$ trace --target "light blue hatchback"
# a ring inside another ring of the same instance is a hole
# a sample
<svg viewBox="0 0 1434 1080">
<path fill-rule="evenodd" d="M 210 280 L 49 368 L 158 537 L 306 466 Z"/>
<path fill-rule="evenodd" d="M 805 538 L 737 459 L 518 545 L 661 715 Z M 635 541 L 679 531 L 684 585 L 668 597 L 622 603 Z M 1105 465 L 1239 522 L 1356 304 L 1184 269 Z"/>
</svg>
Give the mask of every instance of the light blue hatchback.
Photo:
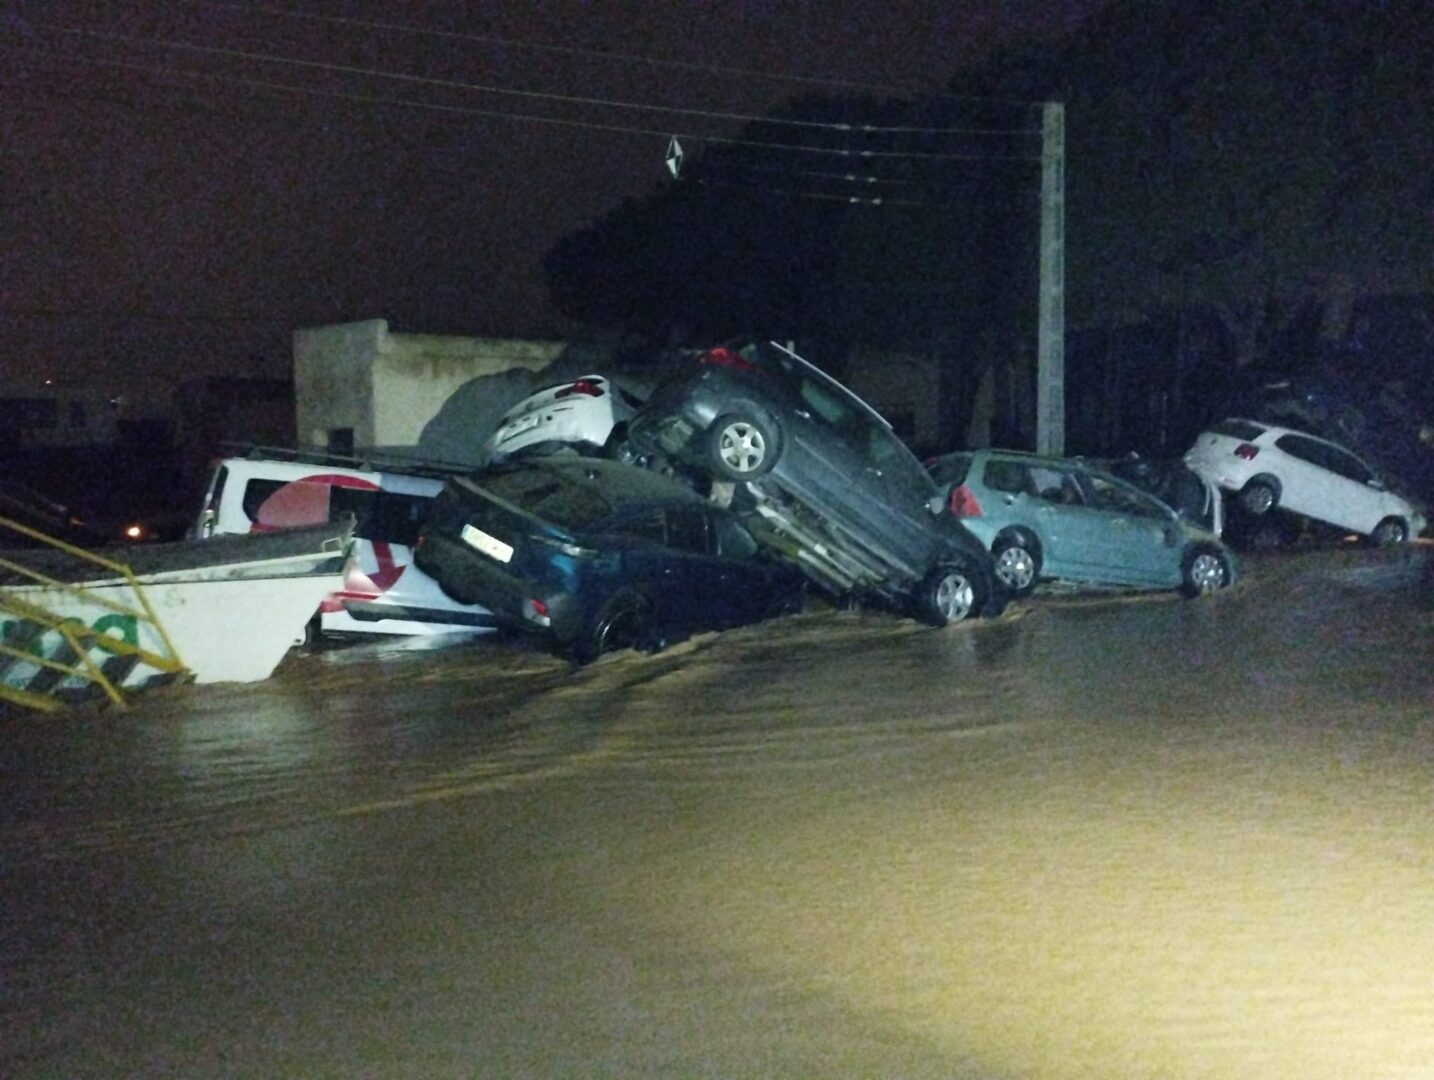
<svg viewBox="0 0 1434 1080">
<path fill-rule="evenodd" d="M 1179 590 L 1190 597 L 1210 593 L 1232 584 L 1236 574 L 1235 560 L 1217 536 L 1183 520 L 1170 506 L 1135 486 L 1079 460 L 1041 456 L 1015 451 L 985 449 L 946 455 L 927 464 L 934 480 L 948 491 L 950 509 L 994 555 L 998 574 L 1015 596 L 1028 595 L 1040 580 L 1055 579 L 1082 584 Z"/>
</svg>

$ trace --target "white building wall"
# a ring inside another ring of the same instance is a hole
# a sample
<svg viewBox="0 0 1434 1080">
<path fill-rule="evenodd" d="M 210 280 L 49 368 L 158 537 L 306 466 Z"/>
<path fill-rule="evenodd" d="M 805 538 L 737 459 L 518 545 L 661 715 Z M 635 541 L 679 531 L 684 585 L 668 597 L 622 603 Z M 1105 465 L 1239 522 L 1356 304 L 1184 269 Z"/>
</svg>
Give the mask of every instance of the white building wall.
<svg viewBox="0 0 1434 1080">
<path fill-rule="evenodd" d="M 388 331 L 386 320 L 370 320 L 362 322 L 298 330 L 293 334 L 296 429 L 299 441 L 313 445 L 327 445 L 331 431 L 353 429 L 355 446 L 374 446 L 372 371 Z"/>
<path fill-rule="evenodd" d="M 382 340 L 373 370 L 374 441 L 369 446 L 416 446 L 425 425 L 435 416 L 451 395 L 473 378 L 519 368 L 534 372 L 548 366 L 561 352 L 565 343 L 391 333 Z"/>
<path fill-rule="evenodd" d="M 297 431 L 301 442 L 325 446 L 335 430 L 352 429 L 355 449 L 415 446 L 424 428 L 454 392 L 476 377 L 519 368 L 537 372 L 561 354 L 564 343 L 417 334 L 390 334 L 386 319 L 375 320 L 299 330 L 294 333 L 294 371 Z"/>
</svg>

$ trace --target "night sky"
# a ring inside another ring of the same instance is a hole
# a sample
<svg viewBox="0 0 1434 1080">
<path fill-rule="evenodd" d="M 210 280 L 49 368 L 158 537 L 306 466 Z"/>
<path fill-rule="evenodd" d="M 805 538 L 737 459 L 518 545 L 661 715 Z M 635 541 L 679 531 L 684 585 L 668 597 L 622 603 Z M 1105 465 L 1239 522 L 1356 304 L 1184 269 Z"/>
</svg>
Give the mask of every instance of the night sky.
<svg viewBox="0 0 1434 1080">
<path fill-rule="evenodd" d="M 18 1 L 0 13 L 0 160 L 5 243 L 0 246 L 0 359 L 6 384 L 107 380 L 115 390 L 161 398 L 180 376 L 215 373 L 287 375 L 294 328 L 382 316 L 399 332 L 549 337 L 572 333 L 547 306 L 539 261 L 556 240 L 628 198 L 644 196 L 665 182 L 666 133 L 731 135 L 741 121 L 667 110 L 753 114 L 800 93 L 851 90 L 802 80 L 830 79 L 938 91 L 961 64 L 1004 42 L 1068 31 L 1093 4 L 1088 0 L 878 0 L 842 3 L 595 4 L 587 3 L 275 3 Z"/>
</svg>

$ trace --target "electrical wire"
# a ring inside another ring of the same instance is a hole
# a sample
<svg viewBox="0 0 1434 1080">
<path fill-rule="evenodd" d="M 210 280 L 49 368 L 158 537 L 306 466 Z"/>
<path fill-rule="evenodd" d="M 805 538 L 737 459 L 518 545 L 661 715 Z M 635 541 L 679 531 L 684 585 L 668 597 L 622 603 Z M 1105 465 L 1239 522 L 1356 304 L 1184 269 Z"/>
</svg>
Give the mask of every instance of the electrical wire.
<svg viewBox="0 0 1434 1080">
<path fill-rule="evenodd" d="M 438 30 L 402 24 L 348 17 L 325 15 L 216 0 L 184 0 L 193 5 L 301 20 L 457 41 L 542 52 L 708 74 L 855 90 L 887 94 L 910 94 L 945 100 L 1008 105 L 1026 108 L 1037 108 L 1043 103 L 1027 100 L 932 92 L 913 86 L 899 86 L 829 78 L 805 76 L 690 62 L 667 60 L 593 49 L 528 42 L 498 36 Z"/>
<path fill-rule="evenodd" d="M 768 117 L 741 113 L 687 108 L 521 89 L 387 71 L 369 67 L 287 57 L 273 54 L 79 28 L 32 22 L 32 26 L 67 35 L 301 68 L 384 79 L 411 84 L 469 91 L 532 100 L 586 105 L 704 119 L 864 134 L 899 134 L 1025 137 L 1041 136 L 1040 128 L 993 129 L 979 128 L 928 128 L 855 124 Z"/>
<path fill-rule="evenodd" d="M 652 137 L 683 139 L 695 144 L 716 144 L 822 155 L 857 160 L 959 161 L 1016 160 L 1040 160 L 1037 155 L 980 155 L 847 149 L 843 148 L 780 143 L 705 134 L 599 123 L 445 104 L 419 100 L 315 88 L 243 77 L 55 53 L 30 49 L 29 54 L 63 62 L 228 83 L 261 90 L 377 105 L 389 105 L 455 115 L 475 116 L 564 127 Z M 16 46 L 0 45 L 0 49 L 15 50 Z"/>
</svg>

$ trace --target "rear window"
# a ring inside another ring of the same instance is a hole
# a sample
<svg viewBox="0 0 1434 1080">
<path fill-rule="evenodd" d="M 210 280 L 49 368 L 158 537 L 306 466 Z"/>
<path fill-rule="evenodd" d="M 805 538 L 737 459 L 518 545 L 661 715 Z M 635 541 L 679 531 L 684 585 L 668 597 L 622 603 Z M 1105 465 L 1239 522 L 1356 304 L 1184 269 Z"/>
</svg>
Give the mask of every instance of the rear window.
<svg viewBox="0 0 1434 1080">
<path fill-rule="evenodd" d="M 1213 426 L 1211 430 L 1216 434 L 1247 441 L 1252 441 L 1260 437 L 1266 429 L 1256 424 L 1241 420 L 1225 420 Z"/>
<path fill-rule="evenodd" d="M 492 477 L 486 477 L 480 482 L 493 494 L 542 519 L 567 529 L 586 527 L 606 516 L 611 508 L 592 485 L 578 484 L 552 472 L 524 469 Z"/>
<path fill-rule="evenodd" d="M 931 462 L 928 468 L 933 480 L 941 485 L 965 483 L 973 457 L 968 454 L 951 454 Z"/>
</svg>

